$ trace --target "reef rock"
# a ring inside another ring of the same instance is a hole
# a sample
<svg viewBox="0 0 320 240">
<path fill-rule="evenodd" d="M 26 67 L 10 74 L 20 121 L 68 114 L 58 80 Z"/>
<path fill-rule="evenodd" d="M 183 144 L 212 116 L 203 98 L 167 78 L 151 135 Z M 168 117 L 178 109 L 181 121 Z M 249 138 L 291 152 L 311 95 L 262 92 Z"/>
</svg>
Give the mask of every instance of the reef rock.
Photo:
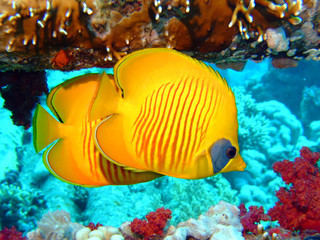
<svg viewBox="0 0 320 240">
<path fill-rule="evenodd" d="M 199 216 L 197 220 L 192 218 L 184 222 L 179 223 L 177 227 L 171 226 L 169 228 L 165 240 L 184 240 L 188 238 L 186 237 L 191 237 L 195 239 L 202 240 L 210 239 L 211 240 L 226 239 L 243 240 L 242 233 L 243 227 L 240 222 L 240 210 L 235 206 L 224 201 L 220 201 L 217 205 L 210 207 L 208 211 L 204 214 Z"/>
</svg>

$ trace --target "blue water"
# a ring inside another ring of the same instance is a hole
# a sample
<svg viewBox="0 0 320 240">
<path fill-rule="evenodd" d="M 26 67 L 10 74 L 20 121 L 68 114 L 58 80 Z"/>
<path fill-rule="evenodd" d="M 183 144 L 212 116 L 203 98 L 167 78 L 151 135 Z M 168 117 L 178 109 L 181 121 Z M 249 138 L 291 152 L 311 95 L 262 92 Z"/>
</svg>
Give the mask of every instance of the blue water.
<svg viewBox="0 0 320 240">
<path fill-rule="evenodd" d="M 12 124 L 9 111 L 1 107 L 0 142 L 1 163 L 0 172 L 0 204 L 1 228 L 15 226 L 21 231 L 29 231 L 36 228 L 36 223 L 40 220 L 41 216 L 49 210 L 64 209 L 71 214 L 72 221 L 87 224 L 91 222 L 118 227 L 122 222 L 144 217 L 149 212 L 163 206 L 172 210 L 171 224 L 176 224 L 206 212 L 210 206 L 216 204 L 220 199 L 236 205 L 244 203 L 248 206 L 253 205 L 262 206 L 266 209 L 272 207 L 277 200 L 275 193 L 283 183 L 280 177 L 275 174 L 272 169 L 272 164 L 276 161 L 293 158 L 299 155 L 299 149 L 303 146 L 307 146 L 316 151 L 320 151 L 320 83 L 317 71 L 320 67 L 320 62 L 300 62 L 298 68 L 286 69 L 274 69 L 267 60 L 260 63 L 248 62 L 242 73 L 231 70 L 217 70 L 225 77 L 235 93 L 238 108 L 239 136 L 241 154 L 247 164 L 246 171 L 218 175 L 210 178 L 199 180 L 184 180 L 166 177 L 149 182 L 130 186 L 109 186 L 98 188 L 87 188 L 77 187 L 62 182 L 52 176 L 45 168 L 42 162 L 41 153 L 35 154 L 32 143 L 32 129 L 25 130 Z M 75 76 L 90 72 L 101 72 L 101 69 L 89 69 L 67 73 L 56 71 L 47 71 L 48 83 L 50 89 L 61 82 Z M 40 100 L 45 104 L 45 96 Z"/>
</svg>

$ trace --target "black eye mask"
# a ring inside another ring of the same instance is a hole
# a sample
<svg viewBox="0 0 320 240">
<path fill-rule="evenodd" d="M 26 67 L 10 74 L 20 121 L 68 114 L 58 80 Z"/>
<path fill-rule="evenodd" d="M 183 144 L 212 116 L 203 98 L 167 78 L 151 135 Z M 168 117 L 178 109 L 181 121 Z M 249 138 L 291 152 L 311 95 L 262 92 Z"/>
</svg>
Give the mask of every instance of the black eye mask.
<svg viewBox="0 0 320 240">
<path fill-rule="evenodd" d="M 231 145 L 230 141 L 226 139 L 219 139 L 209 148 L 209 152 L 211 157 L 213 168 L 214 174 L 218 173 L 227 165 L 229 161 L 237 155 L 237 151 L 235 147 Z"/>
</svg>

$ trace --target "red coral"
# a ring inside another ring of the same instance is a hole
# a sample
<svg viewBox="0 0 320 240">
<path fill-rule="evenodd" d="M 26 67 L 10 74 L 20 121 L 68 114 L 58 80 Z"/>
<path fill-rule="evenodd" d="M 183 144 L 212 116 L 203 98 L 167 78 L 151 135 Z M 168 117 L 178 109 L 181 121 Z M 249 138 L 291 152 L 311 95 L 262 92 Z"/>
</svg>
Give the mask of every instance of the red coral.
<svg viewBox="0 0 320 240">
<path fill-rule="evenodd" d="M 293 161 L 286 160 L 274 163 L 273 168 L 275 172 L 279 173 L 286 184 L 291 184 L 290 188 L 281 187 L 276 194 L 279 200 L 276 204 L 268 213 L 273 221 L 277 220 L 282 227 L 291 230 L 299 230 L 312 229 L 320 232 L 320 176 L 319 169 L 316 164 L 320 157 L 320 153 L 316 152 L 312 152 L 309 148 L 303 147 L 300 151 L 300 157 L 298 157 Z"/>
<path fill-rule="evenodd" d="M 103 225 L 99 223 L 95 224 L 91 222 L 85 227 L 87 227 L 91 229 L 91 231 L 96 230 L 97 230 L 99 226 L 103 226 Z"/>
<path fill-rule="evenodd" d="M 168 220 L 171 219 L 171 214 L 172 214 L 171 210 L 163 208 L 159 208 L 154 212 L 150 212 L 146 217 L 147 220 L 134 219 L 130 226 L 132 232 L 137 234 L 144 238 L 146 240 L 153 238 L 151 237 L 159 236 L 163 236 L 163 231 L 166 225 Z"/>
<path fill-rule="evenodd" d="M 68 65 L 72 58 L 70 50 L 61 50 L 51 59 L 51 63 L 54 69 L 55 68 L 62 69 L 64 68 Z"/>
<path fill-rule="evenodd" d="M 276 228 L 272 228 L 268 230 L 269 235 L 272 236 L 274 234 L 278 234 L 276 235 L 282 237 L 279 239 L 290 239 L 294 237 L 293 234 L 294 233 L 290 231 L 280 227 L 274 227 Z"/>
<path fill-rule="evenodd" d="M 9 229 L 5 227 L 4 229 L 0 231 L 0 240 L 27 240 L 27 238 L 22 236 L 22 233 L 16 230 L 16 229 L 13 225 L 13 227 Z"/>
<path fill-rule="evenodd" d="M 262 206 L 258 208 L 256 207 L 258 206 L 250 206 L 249 209 L 249 213 L 247 210 L 244 204 L 242 202 L 239 206 L 240 211 L 241 223 L 243 226 L 244 227 L 243 232 L 246 233 L 251 232 L 255 234 L 257 234 L 257 225 L 262 219 L 262 221 L 266 221 L 270 220 L 270 218 L 266 213 L 265 215 L 264 210 Z"/>
</svg>

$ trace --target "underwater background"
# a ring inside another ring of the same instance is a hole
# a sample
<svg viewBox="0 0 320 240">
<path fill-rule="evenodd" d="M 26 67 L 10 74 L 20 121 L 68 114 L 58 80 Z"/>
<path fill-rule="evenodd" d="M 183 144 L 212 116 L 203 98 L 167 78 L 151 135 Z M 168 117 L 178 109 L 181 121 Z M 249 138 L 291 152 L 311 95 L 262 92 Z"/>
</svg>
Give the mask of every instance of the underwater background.
<svg viewBox="0 0 320 240">
<path fill-rule="evenodd" d="M 200 180 L 184 180 L 165 176 L 150 182 L 126 186 L 108 186 L 97 188 L 85 188 L 64 183 L 52 176 L 42 163 L 42 152 L 36 155 L 32 142 L 32 128 L 27 130 L 13 125 L 10 118 L 11 112 L 1 107 L 0 142 L 1 161 L 0 174 L 0 219 L 1 229 L 14 226 L 23 233 L 36 229 L 41 218 L 46 212 L 62 209 L 70 213 L 72 221 L 86 225 L 91 222 L 109 226 L 118 227 L 126 221 L 131 221 L 135 218 L 143 218 L 151 211 L 164 207 L 172 211 L 171 225 L 197 217 L 222 200 L 237 206 L 242 202 L 248 207 L 252 205 L 263 206 L 265 210 L 272 208 L 278 200 L 275 192 L 285 185 L 282 179 L 272 168 L 273 163 L 287 159 L 292 160 L 297 157 L 302 146 L 307 146 L 313 151 L 320 151 L 320 86 L 319 75 L 320 63 L 313 61 L 300 61 L 298 67 L 286 69 L 275 69 L 268 60 L 258 63 L 249 61 L 243 71 L 225 70 L 217 69 L 226 79 L 235 94 L 238 112 L 240 152 L 247 166 L 244 172 L 226 173 Z M 49 91 L 58 84 L 77 75 L 93 72 L 112 71 L 112 69 L 95 69 L 68 72 L 46 70 Z M 46 97 L 42 96 L 41 102 L 44 106 Z"/>
</svg>

